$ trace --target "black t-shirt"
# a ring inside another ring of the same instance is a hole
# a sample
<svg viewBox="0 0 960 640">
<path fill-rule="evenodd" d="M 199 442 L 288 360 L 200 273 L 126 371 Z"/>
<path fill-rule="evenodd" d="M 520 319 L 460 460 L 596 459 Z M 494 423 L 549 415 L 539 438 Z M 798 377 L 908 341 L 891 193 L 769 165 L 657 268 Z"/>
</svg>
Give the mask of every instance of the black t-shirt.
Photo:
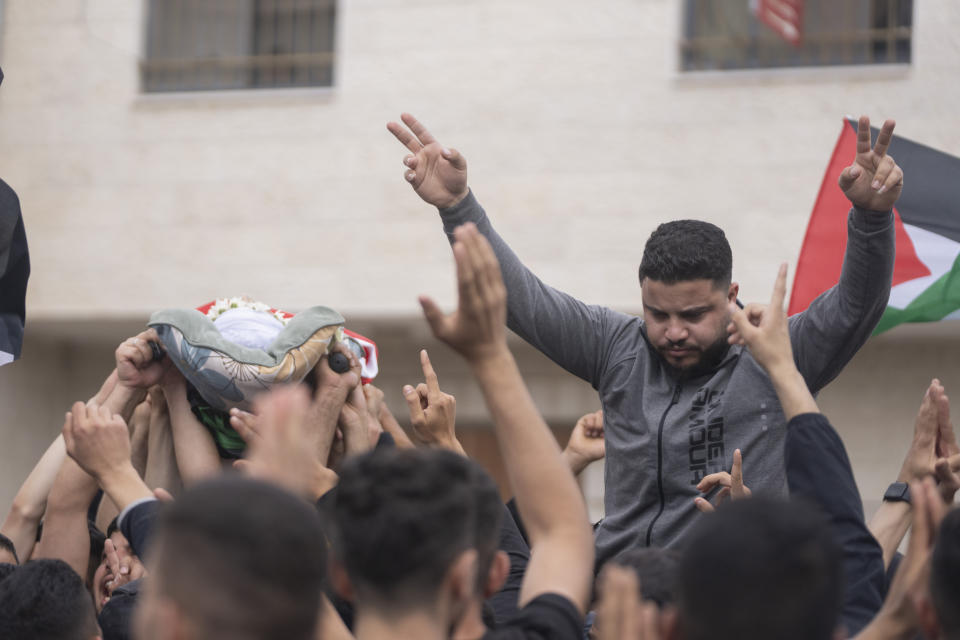
<svg viewBox="0 0 960 640">
<path fill-rule="evenodd" d="M 583 640 L 583 618 L 569 599 L 558 594 L 549 593 L 537 597 L 521 608 L 515 616 L 495 629 L 489 631 L 483 636 L 483 640 Z"/>
</svg>

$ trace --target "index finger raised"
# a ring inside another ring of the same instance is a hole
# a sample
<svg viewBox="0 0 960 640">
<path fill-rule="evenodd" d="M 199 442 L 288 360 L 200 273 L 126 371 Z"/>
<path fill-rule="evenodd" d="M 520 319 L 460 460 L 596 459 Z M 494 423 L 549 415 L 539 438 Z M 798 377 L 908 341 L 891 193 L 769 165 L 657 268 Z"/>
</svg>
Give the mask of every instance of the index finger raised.
<svg viewBox="0 0 960 640">
<path fill-rule="evenodd" d="M 865 154 L 871 152 L 871 142 L 870 121 L 868 116 L 863 115 L 858 119 L 857 133 L 857 144 L 856 149 L 858 154 Z"/>
<path fill-rule="evenodd" d="M 421 364 L 426 384 L 430 393 L 439 393 L 440 389 L 437 375 L 431 363 L 427 350 L 423 349 L 420 353 Z"/>
<path fill-rule="evenodd" d="M 120 563 L 119 556 L 112 541 L 108 538 L 104 543 L 104 551 L 108 566 L 115 578 L 120 576 Z"/>
<path fill-rule="evenodd" d="M 735 496 L 739 496 L 744 493 L 744 489 L 742 465 L 742 454 L 740 449 L 735 449 L 733 456 L 733 461 L 731 473 L 731 493 Z"/>
<path fill-rule="evenodd" d="M 782 262 L 779 268 L 773 291 L 771 298 L 771 309 L 777 311 L 782 312 L 786 292 L 787 262 Z"/>
</svg>

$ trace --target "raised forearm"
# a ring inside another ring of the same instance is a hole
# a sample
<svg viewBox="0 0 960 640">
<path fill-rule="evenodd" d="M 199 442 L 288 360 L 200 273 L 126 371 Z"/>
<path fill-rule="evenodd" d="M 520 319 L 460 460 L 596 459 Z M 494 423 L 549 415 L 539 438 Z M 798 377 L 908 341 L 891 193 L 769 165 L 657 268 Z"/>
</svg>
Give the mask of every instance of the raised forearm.
<svg viewBox="0 0 960 640">
<path fill-rule="evenodd" d="M 119 512 L 123 512 L 126 507 L 132 503 L 143 498 L 149 498 L 154 495 L 130 463 L 128 463 L 107 472 L 100 476 L 99 481 L 105 492 L 115 504 Z"/>
<path fill-rule="evenodd" d="M 905 620 L 900 616 L 882 609 L 879 614 L 858 634 L 852 640 L 911 640 L 917 636 L 918 628 L 913 624 Z"/>
<path fill-rule="evenodd" d="M 883 563 L 886 570 L 890 565 L 891 561 L 911 524 L 911 506 L 905 502 L 888 502 L 884 501 L 867 524 L 868 528 L 879 544 L 883 553 Z"/>
<path fill-rule="evenodd" d="M 37 530 L 47 504 L 47 500 L 61 466 L 66 456 L 66 450 L 62 436 L 58 436 L 48 448 L 26 479 L 15 497 L 13 502 L 0 530 L 5 535 L 13 542 L 19 557 L 24 559 L 28 558 L 35 542 Z"/>
<path fill-rule="evenodd" d="M 472 364 L 493 419 L 502 458 L 533 546 L 537 544 L 537 539 L 557 529 L 571 529 L 585 532 L 590 539 L 586 509 L 576 482 L 554 437 L 538 412 L 526 388 L 512 355 L 505 344 L 496 356 Z"/>
<path fill-rule="evenodd" d="M 188 487 L 220 472 L 220 458 L 212 438 L 209 433 L 195 417 L 190 407 L 184 387 L 180 386 L 175 388 L 163 388 L 164 396 L 168 406 L 175 457 L 182 481 Z"/>
<path fill-rule="evenodd" d="M 821 413 L 803 377 L 791 360 L 769 368 L 768 372 L 772 383 L 776 392 L 787 421 L 798 415 L 805 413 Z"/>
<path fill-rule="evenodd" d="M 598 307 L 585 304 L 573 297 L 546 284 L 525 265 L 493 227 L 480 204 L 472 192 L 455 206 L 441 211 L 445 232 L 452 244 L 454 229 L 467 222 L 474 222 L 478 229 L 488 240 L 495 253 L 507 291 L 507 324 L 510 329 L 571 373 L 591 383 L 597 378 L 603 356 L 604 326 L 607 316 L 605 311 Z"/>
<path fill-rule="evenodd" d="M 145 399 L 147 391 L 141 388 L 127 386 L 118 382 L 113 387 L 102 406 L 107 407 L 112 414 L 118 414 L 123 418 L 125 422 L 129 422 L 137 406 Z"/>
<path fill-rule="evenodd" d="M 98 489 L 97 481 L 80 468 L 72 458 L 66 457 L 63 462 L 52 487 L 47 505 L 42 536 L 34 556 L 40 558 L 58 558 L 64 560 L 81 576 L 86 576 L 89 559 L 89 536 L 87 526 L 87 511 Z"/>
</svg>

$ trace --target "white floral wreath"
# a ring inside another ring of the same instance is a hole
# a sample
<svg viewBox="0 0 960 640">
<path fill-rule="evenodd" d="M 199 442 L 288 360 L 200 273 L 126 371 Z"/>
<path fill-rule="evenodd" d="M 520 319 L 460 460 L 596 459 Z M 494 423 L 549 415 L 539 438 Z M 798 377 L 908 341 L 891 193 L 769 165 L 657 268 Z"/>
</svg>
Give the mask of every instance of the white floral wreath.
<svg viewBox="0 0 960 640">
<path fill-rule="evenodd" d="M 253 300 L 244 296 L 245 297 L 217 298 L 204 315 L 214 322 L 218 317 L 227 311 L 238 308 L 246 308 L 270 314 L 284 325 L 293 317 L 291 314 L 278 310 L 270 308 L 267 304 Z"/>
</svg>

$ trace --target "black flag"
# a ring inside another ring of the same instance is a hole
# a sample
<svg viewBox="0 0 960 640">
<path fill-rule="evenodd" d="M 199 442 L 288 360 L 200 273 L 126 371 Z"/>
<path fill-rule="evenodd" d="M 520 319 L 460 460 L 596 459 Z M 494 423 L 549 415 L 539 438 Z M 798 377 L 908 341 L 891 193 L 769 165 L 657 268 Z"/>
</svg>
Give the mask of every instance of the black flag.
<svg viewBox="0 0 960 640">
<path fill-rule="evenodd" d="M 25 321 L 25 299 L 27 283 L 30 271 L 29 257 L 24 226 L 18 199 L 14 191 L 0 179 L 0 366 L 20 357 Z M 0 70 L 0 83 L 4 77 Z"/>
<path fill-rule="evenodd" d="M 18 199 L 13 190 L 0 179 L 0 366 L 20 357 L 25 319 L 25 297 L 30 268 L 26 236 Z"/>
</svg>

